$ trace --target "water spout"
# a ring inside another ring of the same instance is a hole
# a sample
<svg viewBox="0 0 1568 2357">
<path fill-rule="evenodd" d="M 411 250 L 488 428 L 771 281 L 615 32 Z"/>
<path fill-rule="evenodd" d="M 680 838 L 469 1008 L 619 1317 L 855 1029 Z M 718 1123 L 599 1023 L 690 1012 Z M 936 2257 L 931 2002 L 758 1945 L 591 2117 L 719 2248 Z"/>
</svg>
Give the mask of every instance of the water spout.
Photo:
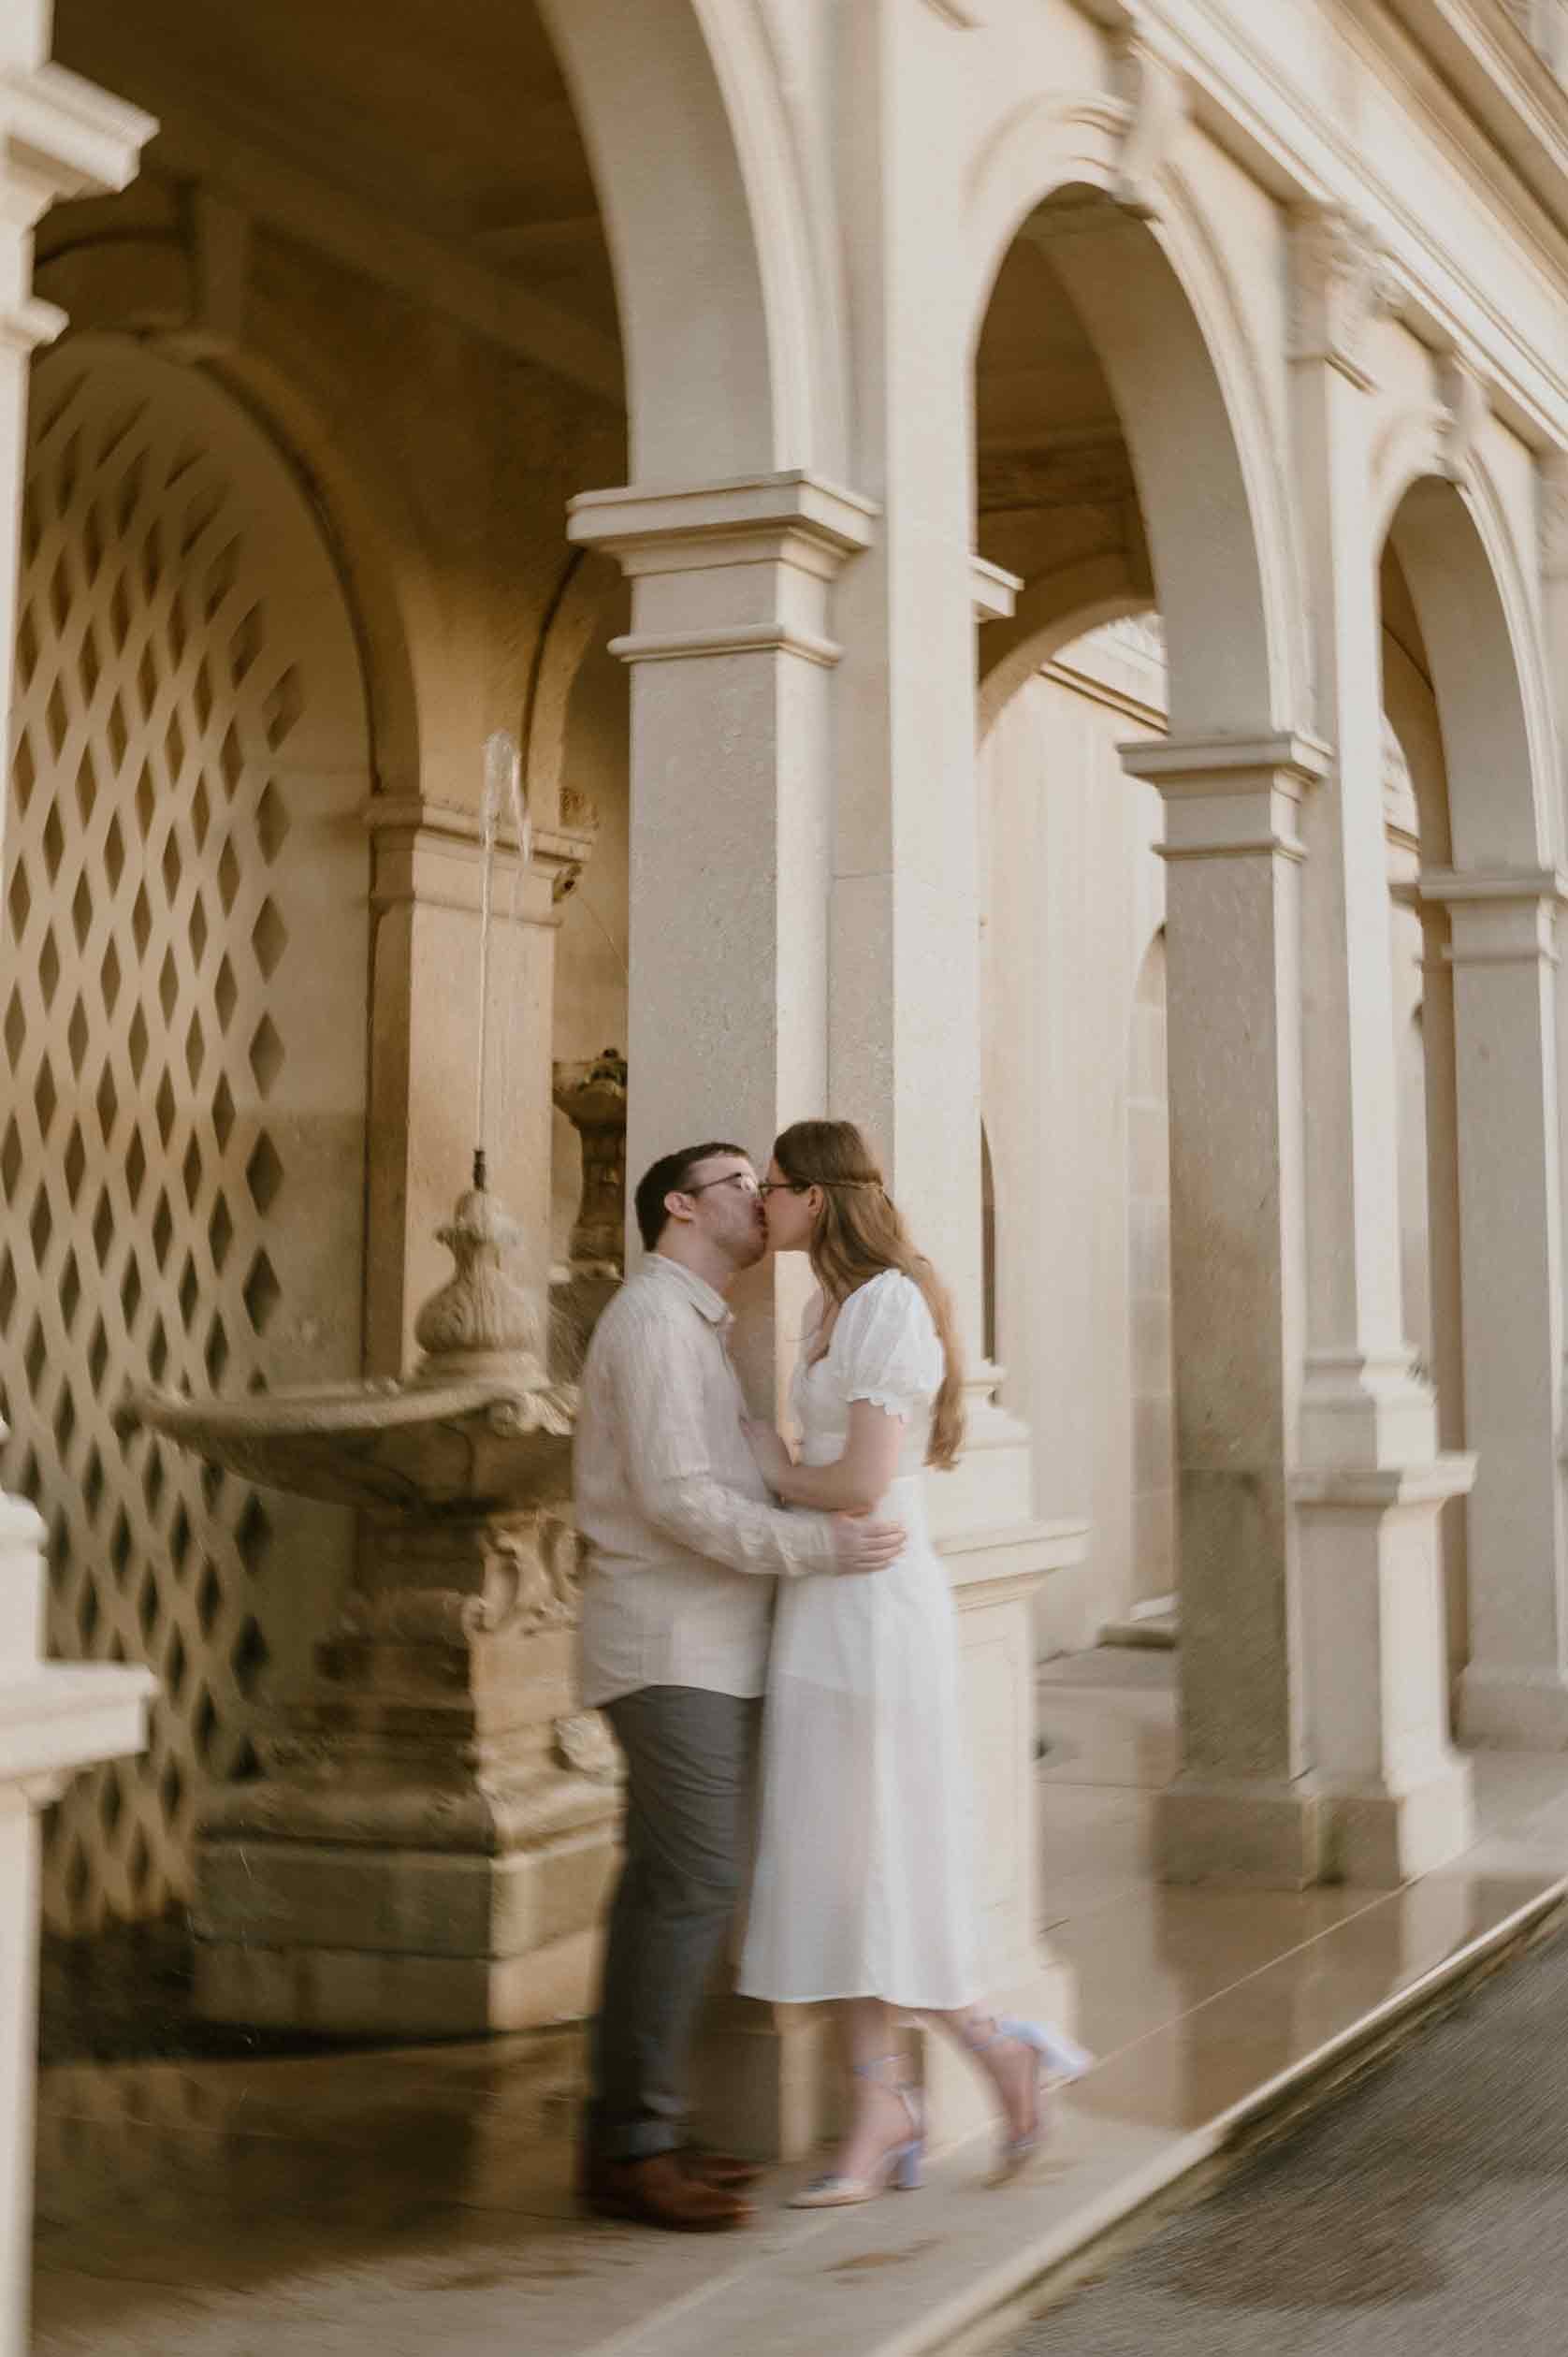
<svg viewBox="0 0 1568 2357">
<path fill-rule="evenodd" d="M 474 1119 L 474 1188 L 483 1192 L 489 1134 L 489 1036 L 491 1003 L 490 969 L 493 904 L 493 876 L 498 834 L 503 815 L 512 822 L 517 853 L 512 873 L 509 916 L 514 930 L 516 923 L 519 881 L 526 879 L 532 856 L 532 825 L 521 791 L 520 759 L 516 741 L 508 731 L 493 732 L 485 747 L 485 776 L 480 815 L 482 874 L 478 1023 L 478 1055 Z M 510 1051 L 514 992 L 508 991 L 501 1030 L 502 1051 Z M 510 1053 L 503 1053 L 503 1076 L 511 1068 Z"/>
</svg>

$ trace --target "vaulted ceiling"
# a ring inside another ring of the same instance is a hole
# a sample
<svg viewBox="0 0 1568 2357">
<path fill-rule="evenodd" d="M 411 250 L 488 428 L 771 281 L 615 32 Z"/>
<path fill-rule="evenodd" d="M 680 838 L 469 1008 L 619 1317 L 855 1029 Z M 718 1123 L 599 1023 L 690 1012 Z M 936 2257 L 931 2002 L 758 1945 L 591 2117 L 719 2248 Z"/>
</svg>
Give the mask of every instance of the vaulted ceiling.
<svg viewBox="0 0 1568 2357">
<path fill-rule="evenodd" d="M 615 292 L 592 180 L 569 95 L 532 0 L 57 0 L 55 51 L 59 61 L 155 113 L 167 128 L 147 157 L 183 169 L 197 156 L 230 157 L 235 174 L 259 156 L 380 218 L 390 233 L 407 232 L 530 292 L 606 341 L 617 339 Z M 254 200 L 262 172 L 250 169 L 246 196 Z"/>
</svg>

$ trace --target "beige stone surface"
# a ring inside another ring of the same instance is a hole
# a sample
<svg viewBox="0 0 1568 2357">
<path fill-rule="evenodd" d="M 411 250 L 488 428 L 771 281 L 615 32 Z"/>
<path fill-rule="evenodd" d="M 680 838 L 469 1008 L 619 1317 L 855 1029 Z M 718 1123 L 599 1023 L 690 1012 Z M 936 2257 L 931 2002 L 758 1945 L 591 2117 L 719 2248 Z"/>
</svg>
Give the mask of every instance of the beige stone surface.
<svg viewBox="0 0 1568 2357">
<path fill-rule="evenodd" d="M 1183 1875 L 1413 1872 L 1468 1839 L 1467 1773 L 1450 1749 L 1450 1690 L 1488 1742 L 1565 1739 L 1568 1567 L 1562 1501 L 1561 713 L 1567 567 L 1560 11 L 1511 11 L 1525 38 L 1470 43 L 1431 0 L 1386 23 L 1327 0 L 1152 0 L 1139 10 L 1038 0 L 830 10 L 773 0 L 474 0 L 457 21 L 409 0 L 231 9 L 26 0 L 5 16 L 0 479 L 15 532 L 32 347 L 103 342 L 257 442 L 280 490 L 248 513 L 242 576 L 338 679 L 354 728 L 295 743 L 297 918 L 270 892 L 268 843 L 212 815 L 223 564 L 196 506 L 116 585 L 102 450 L 63 454 L 33 564 L 20 677 L 65 662 L 72 698 L 41 688 L 16 777 L 0 1000 L 0 1340 L 29 1425 L 7 1477 L 39 1497 L 56 1541 L 54 1643 L 97 1663 L 152 1662 L 184 1734 L 80 1800 L 47 1865 L 62 1920 L 149 1911 L 184 1886 L 199 1779 L 250 1767 L 254 1714 L 284 1700 L 348 1559 L 258 1500 L 216 1517 L 204 1482 L 125 1454 L 111 1341 L 153 1360 L 187 1337 L 193 1383 L 276 1379 L 271 1364 L 224 1362 L 213 1318 L 278 1307 L 394 1375 L 439 1266 L 428 1239 L 472 1150 L 482 746 L 498 727 L 517 735 L 536 858 L 496 925 L 492 1168 L 524 1221 L 523 1278 L 543 1293 L 577 1176 L 551 1106 L 550 1060 L 630 1052 L 632 1157 L 719 1128 L 762 1151 L 783 1120 L 833 1110 L 872 1128 L 917 1234 L 952 1282 L 974 1366 L 974 1448 L 936 1499 L 1003 1667 L 977 1700 L 1003 1836 L 987 1865 L 1015 1950 L 1028 1885 L 1026 1660 L 1181 1587 L 1181 1775 L 1147 1814 L 1107 1823 L 1111 1878 L 1147 1821 Z M 285 1140 L 313 1204 L 298 1233 L 263 1157 L 230 1238 L 140 1050 L 104 1091 L 105 1029 L 167 1026 L 175 1118 L 227 1120 L 212 1073 L 240 933 L 271 961 L 283 922 L 272 1031 L 246 1029 L 244 1064 L 301 1098 Z M 746 1288 L 740 1349 L 757 1404 L 772 1401 L 800 1289 L 769 1273 Z M 161 911 L 129 866 L 125 747 L 145 733 Z M 1016 1587 L 1042 1520 L 1093 1531 L 1049 1569 L 1032 1637 Z M 1158 610 L 1168 662 L 1160 695 L 1126 624 Z M 0 547 L 0 640 L 16 636 L 11 541 Z M 34 443 L 50 435 L 52 359 L 38 364 Z M 989 1284 L 980 1115 L 992 1145 Z M 154 609 L 166 679 L 137 636 Z"/>
<path fill-rule="evenodd" d="M 581 2219 L 571 2201 L 572 2117 L 580 2064 L 575 2038 L 553 2035 L 293 2060 L 65 2069 L 45 2075 L 41 2114 L 37 2357 L 63 2357 L 84 2343 L 113 2357 L 154 2345 L 177 2357 L 285 2357 L 443 2347 L 462 2357 L 517 2343 L 553 2357 L 677 2357 L 697 2345 L 794 2353 L 853 2329 L 857 2349 L 889 2357 L 936 2350 L 1051 2264 L 1210 2153 L 1229 2127 L 1540 1908 L 1564 1877 L 1564 1769 L 1549 1757 L 1482 1760 L 1486 1840 L 1464 1865 L 1392 1894 L 1327 1889 L 1295 1896 L 1160 1890 L 1136 1857 L 1111 1870 L 1108 1834 L 1145 1812 L 1175 1754 L 1170 1680 L 1106 1653 L 1047 1675 L 1041 1707 L 1075 1756 L 1042 1776 L 1042 1880 L 1069 1908 L 1052 1934 L 1083 1987 L 1080 2028 L 1102 2059 L 1065 2102 L 1046 2156 L 1031 2177 L 1000 2194 L 983 2190 L 984 2142 L 966 2143 L 937 2165 L 920 2195 L 835 2215 L 791 2213 L 780 2205 L 797 2172 L 771 2176 L 754 2231 L 717 2244 Z M 1165 1738 L 1131 1779 L 1126 1729 Z"/>
</svg>

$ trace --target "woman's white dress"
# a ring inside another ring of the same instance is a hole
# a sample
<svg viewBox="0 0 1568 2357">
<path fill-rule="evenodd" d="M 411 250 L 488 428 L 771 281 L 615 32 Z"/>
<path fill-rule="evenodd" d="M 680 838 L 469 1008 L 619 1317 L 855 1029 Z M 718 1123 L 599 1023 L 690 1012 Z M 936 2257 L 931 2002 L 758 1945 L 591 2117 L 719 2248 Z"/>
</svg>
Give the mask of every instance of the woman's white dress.
<svg viewBox="0 0 1568 2357">
<path fill-rule="evenodd" d="M 876 1511 L 905 1525 L 909 1544 L 893 1567 L 867 1575 L 815 1575 L 781 1581 L 766 1697 L 760 1843 L 738 1985 L 745 1994 L 786 2003 L 869 1995 L 914 2011 L 959 2008 L 976 1997 L 968 1785 L 965 1763 L 954 1616 L 947 1577 L 927 1535 L 923 1470 L 933 1404 L 943 1375 L 943 1352 L 921 1289 L 901 1272 L 883 1272 L 843 1303 L 825 1356 L 809 1364 L 803 1347 L 791 1391 L 804 1464 L 830 1463 L 845 1452 L 851 1401 L 867 1400 L 904 1420 L 897 1476 Z"/>
</svg>

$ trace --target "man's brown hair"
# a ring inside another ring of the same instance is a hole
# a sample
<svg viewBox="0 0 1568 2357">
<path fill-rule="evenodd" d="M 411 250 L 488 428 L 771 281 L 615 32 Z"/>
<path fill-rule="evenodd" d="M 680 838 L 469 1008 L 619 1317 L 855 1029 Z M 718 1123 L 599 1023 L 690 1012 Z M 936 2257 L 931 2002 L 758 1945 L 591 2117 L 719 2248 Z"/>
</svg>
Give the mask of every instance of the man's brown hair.
<svg viewBox="0 0 1568 2357">
<path fill-rule="evenodd" d="M 670 1193 L 683 1191 L 697 1168 L 707 1159 L 722 1156 L 748 1157 L 748 1148 L 727 1142 L 712 1141 L 669 1153 L 656 1160 L 644 1174 L 635 1189 L 634 1203 L 638 1227 L 646 1250 L 655 1251 L 668 1221 L 666 1199 Z"/>
</svg>

